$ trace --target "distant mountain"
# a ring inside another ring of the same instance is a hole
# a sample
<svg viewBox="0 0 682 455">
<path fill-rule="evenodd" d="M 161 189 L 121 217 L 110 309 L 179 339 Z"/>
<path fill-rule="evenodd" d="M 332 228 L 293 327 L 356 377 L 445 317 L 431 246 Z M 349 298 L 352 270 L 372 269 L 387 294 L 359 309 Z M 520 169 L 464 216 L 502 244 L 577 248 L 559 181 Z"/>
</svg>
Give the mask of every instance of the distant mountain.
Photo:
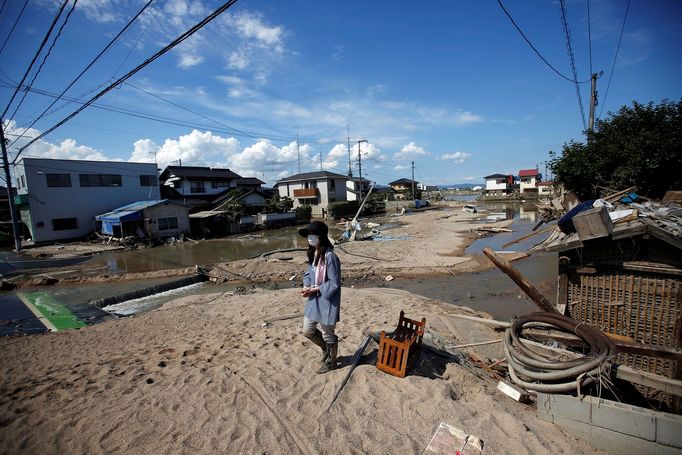
<svg viewBox="0 0 682 455">
<path fill-rule="evenodd" d="M 485 187 L 485 183 L 461 183 L 459 184 L 441 184 L 437 185 L 439 188 L 444 189 L 453 189 L 457 188 L 462 189 L 470 189 L 477 186 L 481 186 Z"/>
</svg>

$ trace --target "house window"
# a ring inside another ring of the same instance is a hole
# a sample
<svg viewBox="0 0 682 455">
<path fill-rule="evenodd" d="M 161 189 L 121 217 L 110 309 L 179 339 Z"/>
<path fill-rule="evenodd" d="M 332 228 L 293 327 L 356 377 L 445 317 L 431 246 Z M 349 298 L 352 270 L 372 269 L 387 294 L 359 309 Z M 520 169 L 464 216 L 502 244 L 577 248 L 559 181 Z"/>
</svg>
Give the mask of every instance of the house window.
<svg viewBox="0 0 682 455">
<path fill-rule="evenodd" d="M 313 188 L 317 188 L 317 181 L 307 181 L 305 182 L 304 183 L 304 188 L 306 189 Z"/>
<path fill-rule="evenodd" d="M 335 190 L 335 180 L 330 180 L 329 182 L 329 186 L 330 190 Z"/>
<path fill-rule="evenodd" d="M 79 174 L 80 184 L 81 187 L 118 187 L 122 186 L 122 176 L 113 174 Z"/>
<path fill-rule="evenodd" d="M 54 174 L 48 173 L 46 176 L 47 187 L 72 187 L 71 183 L 70 174 Z"/>
<path fill-rule="evenodd" d="M 159 231 L 163 231 L 167 230 L 178 229 L 178 218 L 176 217 L 168 217 L 166 218 L 158 218 L 157 220 Z"/>
<path fill-rule="evenodd" d="M 54 231 L 67 230 L 72 230 L 78 228 L 77 222 L 77 218 L 61 218 L 59 219 L 52 219 L 53 229 Z"/>
<path fill-rule="evenodd" d="M 229 181 L 212 181 L 211 183 L 211 187 L 215 189 L 216 188 L 230 188 L 231 186 Z"/>
<path fill-rule="evenodd" d="M 191 193 L 205 193 L 205 185 L 203 181 L 191 181 L 190 184 L 191 184 L 191 188 L 190 189 Z"/>
<path fill-rule="evenodd" d="M 140 182 L 140 186 L 145 187 L 157 186 L 156 185 L 156 176 L 154 175 L 141 175 L 139 176 Z"/>
<path fill-rule="evenodd" d="M 23 175 L 21 175 L 21 186 L 24 187 L 26 186 L 25 180 L 25 176 Z"/>
<path fill-rule="evenodd" d="M 16 179 L 17 183 L 17 189 L 20 189 L 21 187 L 21 183 L 19 178 Z"/>
</svg>

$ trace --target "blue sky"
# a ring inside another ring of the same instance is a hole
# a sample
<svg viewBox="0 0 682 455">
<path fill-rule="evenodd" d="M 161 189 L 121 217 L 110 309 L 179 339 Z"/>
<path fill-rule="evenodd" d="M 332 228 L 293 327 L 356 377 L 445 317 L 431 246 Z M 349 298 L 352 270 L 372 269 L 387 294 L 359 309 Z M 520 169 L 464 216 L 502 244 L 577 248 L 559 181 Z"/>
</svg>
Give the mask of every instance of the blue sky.
<svg viewBox="0 0 682 455">
<path fill-rule="evenodd" d="M 227 167 L 244 176 L 257 176 L 268 184 L 293 173 L 323 169 L 346 174 L 350 163 L 346 140 L 350 133 L 353 173 L 357 177 L 357 140 L 367 140 L 361 144 L 363 176 L 382 184 L 401 178 L 411 178 L 411 161 L 415 163 L 415 180 L 430 184 L 482 182 L 485 175 L 539 166 L 542 173 L 550 150 L 559 151 L 566 141 L 583 139 L 583 125 L 575 85 L 552 71 L 530 48 L 495 1 L 291 1 L 241 0 L 187 41 L 149 65 L 68 122 L 23 151 L 20 156 L 158 162 L 161 168 L 180 158 L 183 165 Z M 665 0 L 631 2 L 615 69 L 611 71 L 628 0 L 589 0 L 593 72 L 605 71 L 598 84 L 601 117 L 635 101 L 646 103 L 682 97 L 682 2 Z M 127 0 L 80 0 L 22 104 L 11 117 L 23 92 L 18 95 L 4 119 L 9 142 L 26 133 L 10 147 L 11 160 L 30 139 L 52 127 L 80 105 L 61 100 L 27 131 L 26 127 L 55 99 L 51 95 L 59 94 L 147 2 Z M 85 101 L 159 50 L 223 4 L 215 1 L 154 0 L 139 19 L 65 95 Z M 25 2 L 8 0 L 0 16 L 0 44 L 7 42 L 0 56 L 0 107 L 4 110 L 56 14 L 60 3 L 49 0 L 30 0 L 12 35 L 8 35 Z M 572 76 L 558 1 L 503 0 L 505 7 L 543 57 L 570 80 Z M 564 1 L 579 81 L 590 79 L 587 0 Z M 589 83 L 579 84 L 586 117 L 589 109 Z"/>
</svg>

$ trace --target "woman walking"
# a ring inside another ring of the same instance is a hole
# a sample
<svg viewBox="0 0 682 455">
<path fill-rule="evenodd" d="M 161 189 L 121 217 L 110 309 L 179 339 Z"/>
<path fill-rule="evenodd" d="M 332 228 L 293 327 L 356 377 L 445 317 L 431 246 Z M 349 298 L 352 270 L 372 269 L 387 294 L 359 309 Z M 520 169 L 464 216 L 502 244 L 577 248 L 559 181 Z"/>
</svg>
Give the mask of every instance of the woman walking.
<svg viewBox="0 0 682 455">
<path fill-rule="evenodd" d="M 303 328 L 303 334 L 321 348 L 323 352 L 322 360 L 323 364 L 317 372 L 322 374 L 332 370 L 336 367 L 336 361 L 338 345 L 338 338 L 335 334 L 335 325 L 340 320 L 341 276 L 341 271 L 339 258 L 334 252 L 328 236 L 328 228 L 326 224 L 319 221 L 315 221 L 305 228 L 299 230 L 299 234 L 307 238 L 309 246 L 307 252 L 308 266 L 304 275 L 303 288 L 300 292 L 301 296 L 307 298 L 304 315 Z"/>
</svg>

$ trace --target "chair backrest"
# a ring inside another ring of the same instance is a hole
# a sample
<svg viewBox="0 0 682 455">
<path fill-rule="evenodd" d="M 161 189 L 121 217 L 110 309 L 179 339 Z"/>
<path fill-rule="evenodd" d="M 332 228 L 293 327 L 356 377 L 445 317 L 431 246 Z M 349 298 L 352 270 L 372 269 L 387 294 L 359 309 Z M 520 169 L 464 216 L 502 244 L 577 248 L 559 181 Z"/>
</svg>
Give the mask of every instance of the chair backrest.
<svg viewBox="0 0 682 455">
<path fill-rule="evenodd" d="M 406 332 L 417 336 L 417 342 L 420 344 L 425 330 L 426 319 L 424 318 L 420 321 L 413 320 L 404 316 L 404 311 L 401 311 L 400 314 L 398 325 L 396 332 Z"/>
</svg>

